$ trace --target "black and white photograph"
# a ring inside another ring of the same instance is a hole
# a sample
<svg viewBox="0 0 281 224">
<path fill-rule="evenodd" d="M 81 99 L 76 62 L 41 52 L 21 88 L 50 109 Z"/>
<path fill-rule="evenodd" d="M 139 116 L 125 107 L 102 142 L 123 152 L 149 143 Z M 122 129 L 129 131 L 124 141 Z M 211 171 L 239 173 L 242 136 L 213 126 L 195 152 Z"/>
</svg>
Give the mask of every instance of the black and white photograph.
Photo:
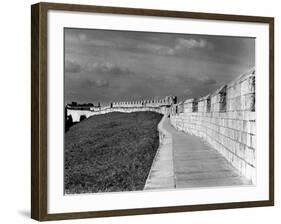
<svg viewBox="0 0 281 224">
<path fill-rule="evenodd" d="M 150 190 L 255 185 L 256 181 L 256 125 L 255 102 L 255 37 L 221 36 L 169 33 L 108 30 L 73 28 L 64 28 L 64 84 L 65 122 L 64 145 L 64 193 L 70 194 L 134 191 Z"/>
</svg>

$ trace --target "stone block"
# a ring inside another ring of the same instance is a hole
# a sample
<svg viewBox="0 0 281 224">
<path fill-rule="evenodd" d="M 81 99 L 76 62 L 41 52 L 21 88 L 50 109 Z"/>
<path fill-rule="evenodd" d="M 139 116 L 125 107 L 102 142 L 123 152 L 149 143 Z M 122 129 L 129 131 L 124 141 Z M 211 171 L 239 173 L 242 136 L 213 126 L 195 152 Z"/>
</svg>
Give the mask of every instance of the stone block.
<svg viewBox="0 0 281 224">
<path fill-rule="evenodd" d="M 239 143 L 239 147 L 237 148 L 236 149 L 236 154 L 241 158 L 245 158 L 246 156 L 246 145 Z"/>
<path fill-rule="evenodd" d="M 250 93 L 255 93 L 255 77 L 253 76 L 249 76 L 248 78 L 242 81 L 241 86 L 241 95 L 244 95 Z"/>
<path fill-rule="evenodd" d="M 256 166 L 256 158 L 255 149 L 247 147 L 246 146 L 246 150 L 245 159 L 247 162 L 248 163 L 252 165 L 252 166 Z"/>
<path fill-rule="evenodd" d="M 257 147 L 257 140 L 256 135 L 252 135 L 252 145 L 251 148 L 252 146 L 255 150 Z"/>
<path fill-rule="evenodd" d="M 248 134 L 245 132 L 240 132 L 240 141 L 239 142 L 245 145 L 247 145 L 248 140 L 247 136 L 248 138 Z"/>
<path fill-rule="evenodd" d="M 252 134 L 256 134 L 256 122 L 254 121 L 249 121 L 248 132 L 248 133 Z"/>
<path fill-rule="evenodd" d="M 250 147 L 254 148 L 255 144 L 254 145 L 255 137 L 255 136 L 251 134 L 247 134 L 247 143 L 246 143 L 248 147 Z"/>
<path fill-rule="evenodd" d="M 245 111 L 255 111 L 255 94 L 253 93 L 249 93 L 249 94 L 241 96 L 241 109 Z"/>
<path fill-rule="evenodd" d="M 256 120 L 256 116 L 255 112 L 247 111 L 243 111 L 243 120 L 254 121 Z"/>
</svg>

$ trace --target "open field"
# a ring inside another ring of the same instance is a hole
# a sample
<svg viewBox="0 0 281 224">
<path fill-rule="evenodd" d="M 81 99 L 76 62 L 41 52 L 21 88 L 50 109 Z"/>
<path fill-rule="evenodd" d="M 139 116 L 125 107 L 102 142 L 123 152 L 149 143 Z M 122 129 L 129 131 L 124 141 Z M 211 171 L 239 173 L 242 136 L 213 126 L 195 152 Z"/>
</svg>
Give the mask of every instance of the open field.
<svg viewBox="0 0 281 224">
<path fill-rule="evenodd" d="M 138 190 L 142 190 L 149 172 L 156 152 L 159 144 L 157 126 L 163 115 L 152 112 L 136 112 L 134 113 L 112 113 L 94 116 L 87 119 L 70 128 L 70 129 L 65 135 L 65 181 L 65 193 L 69 194 L 78 193 L 105 192 L 131 191 Z"/>
</svg>

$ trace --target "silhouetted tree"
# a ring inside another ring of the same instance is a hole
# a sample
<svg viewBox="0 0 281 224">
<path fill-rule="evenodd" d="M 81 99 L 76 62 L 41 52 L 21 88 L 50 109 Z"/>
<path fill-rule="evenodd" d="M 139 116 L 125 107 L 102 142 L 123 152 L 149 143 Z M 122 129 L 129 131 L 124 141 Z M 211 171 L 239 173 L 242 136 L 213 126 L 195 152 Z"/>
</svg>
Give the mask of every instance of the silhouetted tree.
<svg viewBox="0 0 281 224">
<path fill-rule="evenodd" d="M 65 131 L 66 133 L 73 124 L 74 124 L 73 121 L 72 116 L 70 115 L 66 116 L 65 117 Z"/>
</svg>

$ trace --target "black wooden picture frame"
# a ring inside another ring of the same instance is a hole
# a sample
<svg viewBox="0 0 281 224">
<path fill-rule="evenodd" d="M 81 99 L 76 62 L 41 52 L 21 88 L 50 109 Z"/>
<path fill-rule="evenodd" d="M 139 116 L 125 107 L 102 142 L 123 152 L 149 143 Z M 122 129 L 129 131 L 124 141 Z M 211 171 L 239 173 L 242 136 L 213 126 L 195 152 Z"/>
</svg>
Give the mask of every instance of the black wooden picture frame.
<svg viewBox="0 0 281 224">
<path fill-rule="evenodd" d="M 195 211 L 222 209 L 270 206 L 274 206 L 274 18 L 266 17 L 214 14 L 198 12 L 169 11 L 146 9 L 110 7 L 83 5 L 48 3 L 39 3 L 31 6 L 31 57 L 32 61 L 31 66 L 31 110 L 32 114 L 31 129 L 32 136 L 31 157 L 32 162 L 31 165 L 31 218 L 41 221 L 68 219 L 75 219 L 101 217 L 118 216 L 148 214 Z M 47 163 L 48 146 L 47 145 L 47 126 L 48 122 L 47 117 L 47 110 L 48 106 L 47 99 L 47 47 L 47 27 L 48 25 L 47 14 L 49 10 L 56 10 L 77 12 L 119 14 L 124 14 L 140 16 L 154 16 L 172 18 L 189 18 L 221 21 L 244 22 L 261 23 L 269 25 L 269 114 L 269 200 L 259 201 L 250 201 L 227 203 L 223 203 L 196 205 L 176 206 L 145 208 L 134 208 L 122 210 L 95 211 L 68 213 L 52 214 L 48 214 Z"/>
</svg>

